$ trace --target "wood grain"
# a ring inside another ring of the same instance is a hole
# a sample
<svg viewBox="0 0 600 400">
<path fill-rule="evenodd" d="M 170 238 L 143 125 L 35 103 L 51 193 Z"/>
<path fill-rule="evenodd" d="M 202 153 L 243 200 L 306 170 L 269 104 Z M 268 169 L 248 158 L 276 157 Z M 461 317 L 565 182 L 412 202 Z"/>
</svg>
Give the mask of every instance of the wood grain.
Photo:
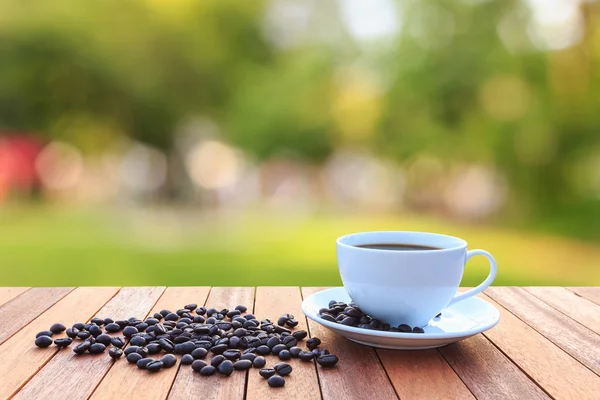
<svg viewBox="0 0 600 400">
<path fill-rule="evenodd" d="M 546 399 L 550 398 L 516 366 L 482 335 L 478 335 L 460 342 L 439 348 L 440 352 L 460 377 L 477 399 L 483 400 L 488 399 Z"/>
<path fill-rule="evenodd" d="M 600 287 L 568 287 L 567 289 L 572 291 L 578 295 L 587 299 L 599 305 L 600 305 Z"/>
<path fill-rule="evenodd" d="M 247 372 L 234 371 L 232 375 L 228 377 L 218 374 L 208 377 L 204 377 L 199 374 L 194 372 L 189 366 L 181 366 L 178 372 L 169 395 L 169 399 L 217 399 L 228 400 L 243 399 L 245 390 Z M 205 306 L 220 309 L 225 308 L 232 309 L 241 304 L 247 306 L 249 310 L 253 310 L 254 292 L 254 287 L 248 287 L 232 288 L 226 287 L 213 287 Z M 209 359 L 210 355 L 206 358 Z"/>
<path fill-rule="evenodd" d="M 247 388 L 247 399 L 251 400 L 274 399 L 321 399 L 318 380 L 314 362 L 304 362 L 299 359 L 293 359 L 286 362 L 293 367 L 293 373 L 286 377 L 285 389 L 271 388 L 259 374 L 257 370 L 250 370 Z M 299 323 L 295 330 L 308 330 L 306 319 L 301 310 L 302 299 L 299 287 L 257 287 L 254 311 L 261 319 L 266 318 L 276 321 L 282 314 L 287 313 L 293 314 Z M 272 366 L 281 361 L 275 356 L 267 356 L 267 365 Z M 304 341 L 299 343 L 299 347 L 306 349 Z"/>
<path fill-rule="evenodd" d="M 117 362 L 112 367 L 92 395 L 91 399 L 135 399 L 139 394 L 140 388 L 144 388 L 144 400 L 165 399 L 170 389 L 178 370 L 177 366 L 155 373 L 140 370 L 134 365 L 124 362 Z M 168 287 L 149 314 L 151 315 L 163 309 L 175 311 L 187 304 L 194 303 L 204 306 L 211 287 Z M 158 359 L 166 353 L 162 353 L 150 357 Z"/>
<path fill-rule="evenodd" d="M 311 337 L 319 337 L 322 341 L 321 348 L 326 349 L 339 357 L 340 361 L 335 368 L 317 368 L 323 399 L 396 399 L 397 395 L 384 370 L 374 349 L 370 347 L 357 344 L 335 334 L 314 321 L 308 320 Z M 302 289 L 303 299 L 313 294 L 326 288 L 306 287 Z"/>
<path fill-rule="evenodd" d="M 0 359 L 4 361 L 0 365 L 0 398 L 4 399 L 11 396 L 45 364 L 56 354 L 58 348 L 54 346 L 44 349 L 36 348 L 33 343 L 35 336 L 39 331 L 48 329 L 53 323 L 60 322 L 66 325 L 79 321 L 85 321 L 89 319 L 112 297 L 119 291 L 117 287 L 83 287 L 77 288 L 14 335 L 0 346 Z M 62 337 L 65 335 L 57 335 L 54 337 Z M 69 352 L 69 349 L 60 351 Z"/>
<path fill-rule="evenodd" d="M 579 323 L 599 334 L 600 334 L 600 305 L 586 299 L 563 287 L 524 287 L 523 289 Z"/>
<path fill-rule="evenodd" d="M 86 399 L 90 396 L 114 362 L 106 353 L 97 355 L 86 354 L 79 356 L 70 351 L 60 351 L 15 395 L 15 399 L 35 399 L 39 398 L 50 399 L 56 398 L 73 400 Z M 110 317 L 116 320 L 121 319 L 126 319 L 133 316 L 140 318 L 146 315 L 164 291 L 164 287 L 131 287 L 121 289 L 118 294 L 109 301 L 95 316 L 102 317 Z M 115 362 L 127 362 L 122 359 Z"/>
<path fill-rule="evenodd" d="M 596 373 L 600 375 L 600 346 L 598 346 L 599 336 L 590 330 L 579 324 L 531 294 L 520 288 L 514 287 L 491 287 L 486 290 L 486 294 L 509 311 L 559 347 Z"/>
<path fill-rule="evenodd" d="M 473 395 L 436 349 L 403 351 L 376 349 L 378 354 L 385 369 L 396 391 L 401 399 L 442 399 L 451 400 L 474 399 Z"/>
<path fill-rule="evenodd" d="M 4 342 L 19 330 L 52 306 L 75 288 L 33 288 L 7 302 L 7 303 L 0 307 L 0 344 Z M 39 330 L 48 329 L 48 327 Z"/>
<path fill-rule="evenodd" d="M 501 316 L 499 324 L 483 334 L 490 340 L 506 355 L 552 396 L 558 398 L 597 399 L 600 392 L 600 378 L 584 366 L 525 323 L 513 315 L 503 307 L 487 296 L 479 295 L 499 309 Z"/>
<path fill-rule="evenodd" d="M 6 303 L 29 289 L 28 287 L 0 287 L 0 306 L 4 305 Z"/>
</svg>

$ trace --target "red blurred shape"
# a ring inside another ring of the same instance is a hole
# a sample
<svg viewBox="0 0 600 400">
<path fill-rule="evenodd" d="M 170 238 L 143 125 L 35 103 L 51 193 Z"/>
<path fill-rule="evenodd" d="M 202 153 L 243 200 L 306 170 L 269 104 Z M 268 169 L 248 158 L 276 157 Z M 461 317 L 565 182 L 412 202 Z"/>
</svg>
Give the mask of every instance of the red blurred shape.
<svg viewBox="0 0 600 400">
<path fill-rule="evenodd" d="M 45 144 L 31 133 L 19 132 L 0 132 L 0 202 L 6 199 L 12 190 L 28 193 L 40 183 L 35 168 L 35 160 Z"/>
</svg>

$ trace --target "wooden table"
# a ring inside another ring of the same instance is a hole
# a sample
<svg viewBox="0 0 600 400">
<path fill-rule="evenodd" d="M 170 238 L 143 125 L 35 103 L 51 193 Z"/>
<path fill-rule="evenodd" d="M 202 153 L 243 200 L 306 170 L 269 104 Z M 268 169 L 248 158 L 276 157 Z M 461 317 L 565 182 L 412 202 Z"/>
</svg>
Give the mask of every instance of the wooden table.
<svg viewBox="0 0 600 400">
<path fill-rule="evenodd" d="M 0 398 L 37 399 L 85 399 L 89 398 L 138 399 L 284 399 L 429 399 L 522 399 L 555 398 L 600 399 L 600 288 L 582 287 L 492 287 L 481 296 L 495 305 L 501 312 L 501 322 L 492 330 L 453 345 L 434 350 L 418 351 L 377 350 L 350 342 L 305 319 L 300 309 L 302 298 L 324 288 L 272 287 L 168 287 L 70 287 L 66 288 L 0 288 Z M 218 376 L 202 377 L 187 366 L 176 367 L 153 374 L 138 369 L 122 359 L 114 363 L 107 354 L 77 356 L 69 349 L 59 351 L 55 346 L 40 350 L 33 345 L 35 334 L 58 321 L 68 326 L 75 322 L 88 320 L 95 316 L 123 319 L 133 316 L 141 318 L 165 308 L 175 310 L 191 302 L 224 308 L 244 304 L 260 318 L 276 318 L 285 311 L 294 314 L 300 322 L 298 329 L 304 329 L 323 340 L 323 346 L 341 358 L 337 368 L 327 369 L 295 359 L 290 362 L 294 368 L 283 389 L 271 389 L 255 370 L 236 372 L 229 377 Z"/>
</svg>

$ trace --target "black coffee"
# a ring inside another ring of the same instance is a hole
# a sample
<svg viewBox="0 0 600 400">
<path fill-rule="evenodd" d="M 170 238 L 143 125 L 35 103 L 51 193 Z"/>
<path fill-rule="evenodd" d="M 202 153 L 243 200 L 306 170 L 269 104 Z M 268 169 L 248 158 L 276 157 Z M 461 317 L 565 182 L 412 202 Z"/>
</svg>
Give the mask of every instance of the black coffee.
<svg viewBox="0 0 600 400">
<path fill-rule="evenodd" d="M 440 250 L 440 248 L 428 246 L 419 245 L 411 244 L 387 243 L 383 243 L 379 244 L 367 244 L 354 246 L 356 247 L 372 249 L 386 250 L 399 251 L 413 251 L 436 250 Z"/>
</svg>

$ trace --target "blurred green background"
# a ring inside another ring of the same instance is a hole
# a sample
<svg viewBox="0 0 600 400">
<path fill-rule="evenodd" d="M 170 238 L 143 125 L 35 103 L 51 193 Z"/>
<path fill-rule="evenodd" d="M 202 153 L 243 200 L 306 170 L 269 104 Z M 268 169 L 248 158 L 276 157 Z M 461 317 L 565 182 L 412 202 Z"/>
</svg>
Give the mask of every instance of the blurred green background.
<svg viewBox="0 0 600 400">
<path fill-rule="evenodd" d="M 597 1 L 569 0 L 327 0 L 323 1 L 95 0 L 3 0 L 0 9 L 0 285 L 339 285 L 334 242 L 339 235 L 364 230 L 412 230 L 433 231 L 463 237 L 471 248 L 483 248 L 494 254 L 500 267 L 496 284 L 535 285 L 600 285 L 600 6 Z M 462 285 L 476 285 L 488 273 L 484 260 L 472 260 Z"/>
</svg>

